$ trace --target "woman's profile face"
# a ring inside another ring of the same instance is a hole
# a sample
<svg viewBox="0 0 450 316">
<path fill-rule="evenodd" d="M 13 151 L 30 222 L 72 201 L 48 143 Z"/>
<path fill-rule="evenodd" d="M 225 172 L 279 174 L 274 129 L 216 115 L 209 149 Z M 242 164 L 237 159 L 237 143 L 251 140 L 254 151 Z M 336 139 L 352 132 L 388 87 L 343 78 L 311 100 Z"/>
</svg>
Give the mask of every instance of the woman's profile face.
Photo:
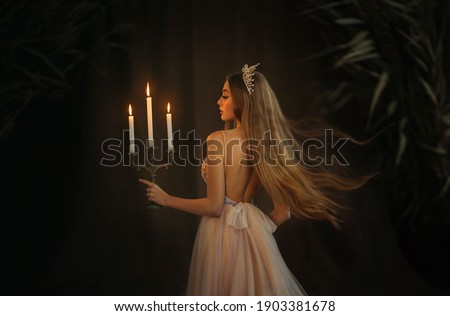
<svg viewBox="0 0 450 316">
<path fill-rule="evenodd" d="M 224 83 L 221 96 L 217 102 L 221 116 L 221 120 L 225 122 L 228 121 L 232 121 L 236 119 L 233 108 L 232 98 L 229 85 L 228 80 Z"/>
</svg>

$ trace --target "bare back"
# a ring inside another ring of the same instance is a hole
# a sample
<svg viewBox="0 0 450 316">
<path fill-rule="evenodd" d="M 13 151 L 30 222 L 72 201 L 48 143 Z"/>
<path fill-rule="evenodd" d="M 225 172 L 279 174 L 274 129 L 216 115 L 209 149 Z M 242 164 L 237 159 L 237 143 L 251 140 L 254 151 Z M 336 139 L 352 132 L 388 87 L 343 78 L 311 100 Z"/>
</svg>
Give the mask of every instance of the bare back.
<svg viewBox="0 0 450 316">
<path fill-rule="evenodd" d="M 226 148 L 225 157 L 225 195 L 236 202 L 251 202 L 259 183 L 256 173 L 253 167 L 249 166 L 247 162 L 247 156 L 241 147 L 243 140 L 242 130 L 239 127 L 234 129 L 224 131 L 224 140 Z"/>
</svg>

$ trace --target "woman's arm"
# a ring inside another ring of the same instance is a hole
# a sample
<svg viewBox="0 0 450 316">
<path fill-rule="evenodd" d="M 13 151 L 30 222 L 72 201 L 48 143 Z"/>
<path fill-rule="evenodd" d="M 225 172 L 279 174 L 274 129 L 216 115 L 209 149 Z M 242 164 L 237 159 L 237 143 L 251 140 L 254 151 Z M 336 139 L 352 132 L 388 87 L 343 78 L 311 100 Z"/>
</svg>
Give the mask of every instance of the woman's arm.
<svg viewBox="0 0 450 316">
<path fill-rule="evenodd" d="M 147 180 L 139 179 L 139 181 L 147 186 L 147 195 L 150 200 L 160 205 L 197 215 L 208 216 L 220 216 L 222 212 L 224 202 L 225 194 L 224 163 L 224 141 L 222 132 L 214 132 L 207 138 L 207 195 L 205 198 L 193 199 L 188 199 L 172 196 L 163 191 L 159 186 Z"/>
<path fill-rule="evenodd" d="M 291 214 L 289 208 L 286 207 L 274 199 L 272 197 L 273 205 L 274 203 L 274 208 L 269 214 L 270 219 L 274 222 L 276 226 L 278 226 L 289 220 L 291 218 Z"/>
</svg>

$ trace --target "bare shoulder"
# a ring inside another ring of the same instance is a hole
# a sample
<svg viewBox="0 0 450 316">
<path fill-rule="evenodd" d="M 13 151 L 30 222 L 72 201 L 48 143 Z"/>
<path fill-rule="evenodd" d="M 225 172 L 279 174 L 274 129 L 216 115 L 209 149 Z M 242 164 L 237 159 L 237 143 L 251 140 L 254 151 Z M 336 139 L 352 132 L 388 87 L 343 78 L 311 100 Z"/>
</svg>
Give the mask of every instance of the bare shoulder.
<svg viewBox="0 0 450 316">
<path fill-rule="evenodd" d="M 222 158 L 224 153 L 223 147 L 224 149 L 224 143 L 223 145 L 224 140 L 223 131 L 219 130 L 221 131 L 216 131 L 210 134 L 207 138 L 207 146 L 208 158 L 207 160 L 208 166 L 215 165 L 217 165 L 217 162 L 222 162 Z"/>
<path fill-rule="evenodd" d="M 212 140 L 223 141 L 223 135 L 224 131 L 223 130 L 219 130 L 219 131 L 212 132 L 207 138 L 207 140 Z"/>
</svg>

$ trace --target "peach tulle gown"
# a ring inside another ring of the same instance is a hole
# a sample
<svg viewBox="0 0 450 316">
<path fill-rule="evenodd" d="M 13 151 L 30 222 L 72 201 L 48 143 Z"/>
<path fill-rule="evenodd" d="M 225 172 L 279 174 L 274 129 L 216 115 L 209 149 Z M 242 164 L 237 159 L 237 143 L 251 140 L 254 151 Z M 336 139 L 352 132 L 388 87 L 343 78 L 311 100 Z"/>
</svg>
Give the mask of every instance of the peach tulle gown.
<svg viewBox="0 0 450 316">
<path fill-rule="evenodd" d="M 277 295 L 306 295 L 305 291 L 285 263 L 279 251 L 276 241 L 273 236 L 276 226 L 269 217 L 253 204 L 241 202 L 237 203 L 226 197 L 221 216 L 217 217 L 203 216 L 198 229 L 192 255 L 186 295 L 262 295 L 266 296 Z"/>
</svg>

